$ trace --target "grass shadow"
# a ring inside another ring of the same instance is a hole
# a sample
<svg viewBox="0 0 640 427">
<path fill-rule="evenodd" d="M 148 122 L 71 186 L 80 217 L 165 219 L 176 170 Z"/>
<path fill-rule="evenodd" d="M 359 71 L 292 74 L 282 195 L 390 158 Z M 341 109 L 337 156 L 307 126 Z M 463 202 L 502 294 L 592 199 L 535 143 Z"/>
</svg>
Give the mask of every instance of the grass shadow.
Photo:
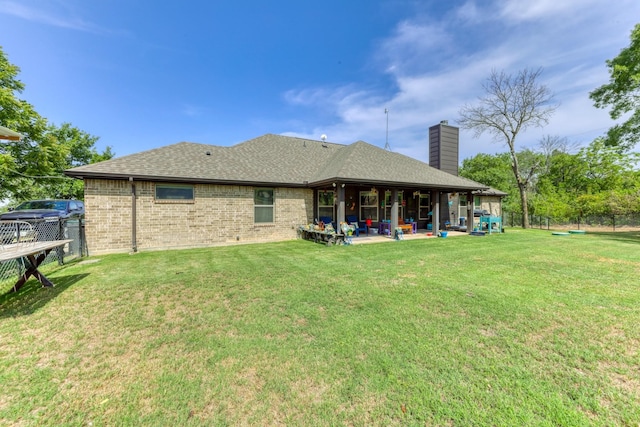
<svg viewBox="0 0 640 427">
<path fill-rule="evenodd" d="M 588 233 L 612 240 L 630 243 L 640 244 L 640 231 L 610 232 L 600 232 L 602 231 L 595 232 L 589 231 Z"/>
<path fill-rule="evenodd" d="M 20 316 L 24 316 L 32 314 L 54 299 L 72 285 L 88 276 L 90 274 L 77 274 L 57 277 L 53 280 L 55 284 L 54 288 L 48 287 L 44 287 L 36 280 L 32 278 L 25 283 L 17 292 L 13 292 L 12 288 L 7 292 L 0 296 L 0 318 L 12 318 Z"/>
</svg>

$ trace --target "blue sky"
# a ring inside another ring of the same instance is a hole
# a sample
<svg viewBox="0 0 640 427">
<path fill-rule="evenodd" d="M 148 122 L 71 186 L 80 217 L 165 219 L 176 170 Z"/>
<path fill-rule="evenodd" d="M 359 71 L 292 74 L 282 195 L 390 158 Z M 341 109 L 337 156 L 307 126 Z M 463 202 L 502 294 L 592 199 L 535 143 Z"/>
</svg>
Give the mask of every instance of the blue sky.
<svg viewBox="0 0 640 427">
<path fill-rule="evenodd" d="M 269 133 L 318 139 L 326 133 L 328 141 L 347 144 L 360 139 L 384 148 L 388 117 L 388 141 L 392 150 L 428 162 L 428 127 L 446 119 L 455 126 L 461 106 L 475 103 L 492 69 L 514 73 L 525 68 L 544 68 L 540 81 L 551 89 L 560 105 L 547 128 L 527 130 L 516 143 L 520 147 L 534 147 L 544 135 L 566 137 L 572 143 L 587 144 L 613 124 L 606 110 L 595 109 L 587 94 L 609 80 L 605 62 L 629 44 L 629 34 L 640 17 L 639 0 L 475 0 L 461 1 L 357 0 L 324 2 L 237 0 L 233 1 L 65 0 L 0 0 L 0 44 L 11 62 L 21 68 L 20 78 L 27 88 L 20 96 L 53 123 L 68 122 L 99 138 L 98 150 L 111 145 L 117 157 L 182 141 L 228 146 Z M 489 135 L 474 139 L 470 132 L 461 131 L 460 159 L 482 152 L 492 154 L 507 150 L 502 143 L 492 141 Z"/>
</svg>

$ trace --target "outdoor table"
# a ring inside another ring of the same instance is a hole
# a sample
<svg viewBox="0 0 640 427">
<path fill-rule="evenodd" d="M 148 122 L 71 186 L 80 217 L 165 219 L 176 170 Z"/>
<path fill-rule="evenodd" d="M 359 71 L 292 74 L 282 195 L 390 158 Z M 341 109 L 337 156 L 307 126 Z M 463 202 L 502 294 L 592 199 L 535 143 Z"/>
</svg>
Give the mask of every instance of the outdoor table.
<svg viewBox="0 0 640 427">
<path fill-rule="evenodd" d="M 404 232 L 411 232 L 412 234 L 416 234 L 417 232 L 417 222 L 413 221 L 415 222 L 406 222 L 403 224 L 399 224 L 399 226 L 403 231 Z"/>
<path fill-rule="evenodd" d="M 384 234 L 390 236 L 391 234 L 391 224 L 388 222 L 380 221 L 379 223 L 378 230 L 378 234 L 380 235 Z"/>
<path fill-rule="evenodd" d="M 410 232 L 413 234 L 417 234 L 417 227 L 418 223 L 414 221 L 415 222 L 411 222 L 403 224 L 399 224 L 398 227 L 402 229 L 404 233 L 405 232 Z M 380 221 L 378 228 L 378 234 L 381 235 L 383 234 L 391 236 L 391 224 L 388 222 L 384 222 Z"/>
<path fill-rule="evenodd" d="M 0 246 L 0 262 L 10 261 L 16 259 L 22 259 L 25 263 L 26 270 L 19 278 L 12 288 L 15 293 L 32 275 L 44 286 L 53 287 L 54 285 L 47 277 L 38 270 L 38 268 L 52 250 L 71 242 L 71 239 L 62 240 L 12 243 Z"/>
</svg>

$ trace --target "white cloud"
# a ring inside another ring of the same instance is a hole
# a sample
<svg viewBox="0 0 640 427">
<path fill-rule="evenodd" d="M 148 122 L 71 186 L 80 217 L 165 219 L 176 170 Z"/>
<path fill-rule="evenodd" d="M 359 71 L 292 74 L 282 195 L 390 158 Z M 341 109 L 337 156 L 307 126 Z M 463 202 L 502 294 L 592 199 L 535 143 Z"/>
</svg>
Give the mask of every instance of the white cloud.
<svg viewBox="0 0 640 427">
<path fill-rule="evenodd" d="M 378 60 L 386 65 L 386 71 L 395 74 L 403 74 L 415 70 L 428 68 L 429 64 L 425 60 L 432 52 L 445 49 L 452 45 L 451 36 L 441 24 L 429 22 L 425 23 L 417 21 L 403 21 L 398 24 L 393 35 L 382 42 L 378 52 Z"/>
<path fill-rule="evenodd" d="M 456 10 L 455 15 L 458 19 L 464 22 L 473 23 L 477 23 L 481 22 L 485 20 L 485 15 L 482 11 L 478 6 L 474 0 L 470 0 Z"/>
<path fill-rule="evenodd" d="M 70 13 L 67 8 L 64 12 L 58 11 L 44 10 L 56 5 L 52 2 L 41 3 L 40 7 L 27 6 L 16 1 L 0 1 L 0 14 L 8 15 L 29 21 L 66 29 L 104 35 L 119 34 L 123 34 L 123 31 L 104 28 L 84 19 L 76 14 Z"/>
<path fill-rule="evenodd" d="M 565 19 L 573 14 L 580 15 L 586 9 L 597 8 L 598 1 L 602 7 L 602 2 L 597 0 L 538 0 L 534 1 L 526 0 L 503 0 L 497 3 L 502 9 L 500 15 L 504 19 L 516 22 L 539 20 L 550 18 L 562 17 Z"/>
<path fill-rule="evenodd" d="M 523 68 L 544 68 L 540 83 L 548 86 L 560 104 L 548 126 L 542 129 L 531 129 L 520 135 L 519 148 L 534 147 L 544 135 L 555 135 L 585 144 L 602 134 L 613 124 L 606 111 L 596 109 L 588 96 L 591 91 L 608 80 L 605 60 L 614 56 L 630 42 L 628 36 L 640 11 L 640 4 L 635 0 L 622 0 L 614 7 L 594 0 L 540 1 L 511 0 L 494 2 L 494 6 L 481 8 L 474 0 L 449 13 L 442 22 L 436 23 L 419 19 L 401 21 L 386 40 L 380 43 L 376 58 L 380 63 L 380 73 L 392 77 L 394 84 L 393 90 L 382 93 L 353 84 L 335 88 L 310 88 L 287 94 L 289 102 L 315 104 L 321 97 L 326 108 L 337 111 L 338 121 L 328 125 L 319 125 L 309 134 L 288 133 L 316 139 L 322 133 L 327 133 L 332 141 L 346 143 L 361 139 L 384 147 L 386 136 L 385 108 L 389 108 L 389 141 L 392 149 L 426 161 L 428 128 L 444 119 L 455 125 L 459 109 L 466 104 L 473 104 L 482 93 L 482 84 L 493 69 L 514 73 Z M 480 152 L 495 153 L 504 151 L 502 144 L 493 142 L 488 134 L 474 140 L 469 132 L 461 130 L 460 160 Z"/>
<path fill-rule="evenodd" d="M 314 87 L 298 89 L 292 89 L 284 93 L 284 97 L 285 101 L 293 105 L 311 107 L 321 105 L 335 105 L 362 102 L 361 97 L 366 98 L 370 96 L 353 84 L 329 87 Z"/>
</svg>

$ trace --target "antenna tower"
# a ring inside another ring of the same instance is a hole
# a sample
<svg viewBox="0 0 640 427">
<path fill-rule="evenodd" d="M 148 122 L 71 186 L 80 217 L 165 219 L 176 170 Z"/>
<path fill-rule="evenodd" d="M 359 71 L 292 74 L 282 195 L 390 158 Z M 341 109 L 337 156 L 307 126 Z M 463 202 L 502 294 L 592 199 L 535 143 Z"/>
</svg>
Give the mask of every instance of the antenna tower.
<svg viewBox="0 0 640 427">
<path fill-rule="evenodd" d="M 385 109 L 386 121 L 386 140 L 384 149 L 390 151 L 391 151 L 391 148 L 388 141 L 388 133 L 389 115 L 389 111 L 386 107 Z"/>
</svg>

